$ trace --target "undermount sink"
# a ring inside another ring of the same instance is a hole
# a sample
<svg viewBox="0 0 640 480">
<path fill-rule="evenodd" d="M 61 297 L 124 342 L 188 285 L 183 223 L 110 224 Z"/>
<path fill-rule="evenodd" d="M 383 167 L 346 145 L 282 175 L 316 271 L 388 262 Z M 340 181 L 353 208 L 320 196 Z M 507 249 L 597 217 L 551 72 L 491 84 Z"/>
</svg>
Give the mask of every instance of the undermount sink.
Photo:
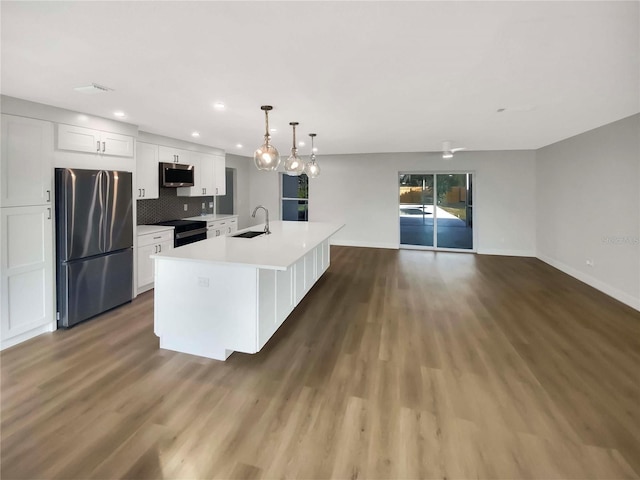
<svg viewBox="0 0 640 480">
<path fill-rule="evenodd" d="M 235 235 L 233 235 L 233 237 L 242 238 L 253 238 L 265 234 L 265 232 L 252 231 L 248 231 Z"/>
</svg>

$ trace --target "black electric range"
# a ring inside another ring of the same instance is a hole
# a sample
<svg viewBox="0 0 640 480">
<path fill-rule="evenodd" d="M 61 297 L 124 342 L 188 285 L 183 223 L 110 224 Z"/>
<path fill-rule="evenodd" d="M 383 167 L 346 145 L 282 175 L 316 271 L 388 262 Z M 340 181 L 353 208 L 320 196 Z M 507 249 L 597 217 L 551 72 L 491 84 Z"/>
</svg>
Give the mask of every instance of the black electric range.
<svg viewBox="0 0 640 480">
<path fill-rule="evenodd" d="M 156 225 L 169 226 L 174 226 L 174 247 L 178 247 L 199 241 L 207 238 L 207 225 L 206 221 L 186 220 L 172 220 L 155 223 Z"/>
</svg>

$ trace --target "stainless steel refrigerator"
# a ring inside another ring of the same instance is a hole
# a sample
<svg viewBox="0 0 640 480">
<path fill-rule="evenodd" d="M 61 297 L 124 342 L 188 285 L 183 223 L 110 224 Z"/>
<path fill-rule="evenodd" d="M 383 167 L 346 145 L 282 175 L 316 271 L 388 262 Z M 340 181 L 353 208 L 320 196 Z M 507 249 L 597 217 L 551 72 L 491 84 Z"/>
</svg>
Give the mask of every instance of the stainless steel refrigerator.
<svg viewBox="0 0 640 480">
<path fill-rule="evenodd" d="M 133 226 L 132 203 L 132 176 L 131 172 L 56 168 L 55 173 L 55 189 L 57 272 L 57 311 L 59 327 L 69 327 L 131 300 L 133 279 Z"/>
</svg>

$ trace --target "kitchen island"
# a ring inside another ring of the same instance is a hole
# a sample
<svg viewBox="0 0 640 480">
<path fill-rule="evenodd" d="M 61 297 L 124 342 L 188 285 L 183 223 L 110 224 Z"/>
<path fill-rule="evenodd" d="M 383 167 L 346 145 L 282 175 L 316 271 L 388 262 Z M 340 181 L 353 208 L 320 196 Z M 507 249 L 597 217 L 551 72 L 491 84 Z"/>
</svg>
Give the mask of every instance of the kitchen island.
<svg viewBox="0 0 640 480">
<path fill-rule="evenodd" d="M 271 222 L 271 234 L 247 238 L 229 236 L 212 238 L 187 245 L 166 253 L 152 255 L 155 265 L 154 330 L 160 340 L 160 348 L 182 352 L 225 361 L 233 351 L 256 353 L 261 349 L 329 266 L 330 260 L 329 238 L 344 225 L 321 222 Z M 246 230 L 260 232 L 265 228 L 261 225 Z"/>
</svg>

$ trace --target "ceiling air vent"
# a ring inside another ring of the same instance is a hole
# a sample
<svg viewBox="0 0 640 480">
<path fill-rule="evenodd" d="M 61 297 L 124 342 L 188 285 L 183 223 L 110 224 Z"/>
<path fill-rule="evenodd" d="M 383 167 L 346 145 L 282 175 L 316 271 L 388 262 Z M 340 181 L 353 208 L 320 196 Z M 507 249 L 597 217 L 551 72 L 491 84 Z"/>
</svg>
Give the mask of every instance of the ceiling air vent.
<svg viewBox="0 0 640 480">
<path fill-rule="evenodd" d="M 81 93 L 88 94 L 92 94 L 103 93 L 113 91 L 112 89 L 95 83 L 91 83 L 93 84 L 86 86 L 76 87 L 73 89 Z"/>
</svg>

